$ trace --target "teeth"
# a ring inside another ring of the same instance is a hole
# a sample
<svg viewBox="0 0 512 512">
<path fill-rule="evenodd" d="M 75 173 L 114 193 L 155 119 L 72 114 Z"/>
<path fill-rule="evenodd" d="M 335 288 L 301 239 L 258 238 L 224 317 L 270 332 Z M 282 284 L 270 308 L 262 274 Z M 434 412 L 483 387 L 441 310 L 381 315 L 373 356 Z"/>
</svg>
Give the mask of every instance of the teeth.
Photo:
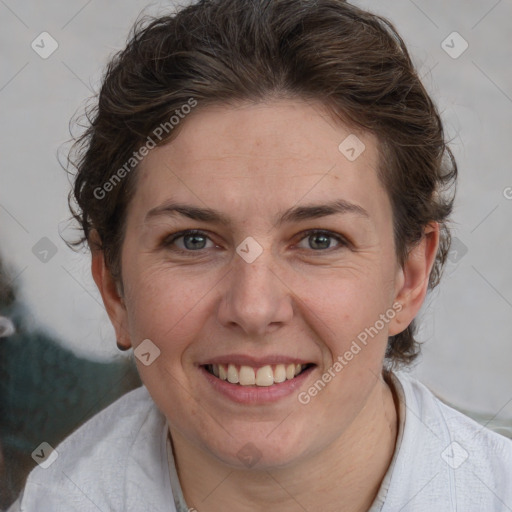
<svg viewBox="0 0 512 512">
<path fill-rule="evenodd" d="M 245 366 L 241 366 L 239 374 L 239 381 L 241 385 L 254 385 L 256 382 L 254 369 L 251 367 Z"/>
<path fill-rule="evenodd" d="M 227 379 L 229 382 L 234 384 L 239 382 L 239 379 L 238 372 L 235 366 L 231 364 L 229 364 L 227 372 Z"/>
<path fill-rule="evenodd" d="M 239 384 L 243 386 L 249 386 L 253 385 L 265 387 L 271 386 L 275 383 L 281 383 L 292 379 L 304 370 L 307 365 L 295 364 L 292 363 L 287 365 L 279 364 L 273 366 L 269 365 L 264 366 L 257 369 L 243 365 L 238 368 L 237 366 L 232 364 L 226 365 L 219 364 L 209 365 L 208 368 L 216 377 L 234 384 Z"/>
<path fill-rule="evenodd" d="M 282 364 L 278 364 L 280 365 L 276 365 L 274 372 L 274 382 L 276 383 L 280 383 L 285 381 L 286 379 L 286 370 L 284 365 Z"/>
<path fill-rule="evenodd" d="M 268 365 L 258 369 L 256 375 L 256 382 L 255 382 L 257 386 L 271 386 L 274 382 L 274 376 L 273 371 L 271 366 Z"/>
</svg>

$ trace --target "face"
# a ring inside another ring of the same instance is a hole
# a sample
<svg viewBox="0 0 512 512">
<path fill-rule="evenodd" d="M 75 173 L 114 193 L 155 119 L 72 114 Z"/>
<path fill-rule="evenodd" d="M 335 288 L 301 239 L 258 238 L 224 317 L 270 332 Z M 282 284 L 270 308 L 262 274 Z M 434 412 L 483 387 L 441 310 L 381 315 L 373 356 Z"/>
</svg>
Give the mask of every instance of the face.
<svg viewBox="0 0 512 512">
<path fill-rule="evenodd" d="M 136 191 L 127 213 L 126 234 L 122 250 L 123 300 L 107 308 L 120 338 L 136 348 L 145 340 L 146 363 L 161 352 L 148 366 L 137 359 L 140 376 L 173 429 L 206 453 L 231 465 L 241 467 L 237 452 L 249 442 L 267 466 L 286 465 L 323 449 L 350 428 L 379 380 L 388 336 L 403 329 L 403 314 L 392 308 L 407 282 L 395 256 L 391 203 L 376 174 L 379 161 L 376 138 L 369 134 L 357 133 L 366 149 L 352 162 L 338 148 L 353 131 L 332 118 L 317 104 L 285 100 L 253 105 L 201 107 L 185 120 L 178 137 L 171 143 L 152 150 L 140 166 Z M 311 390 L 322 375 L 327 384 Z"/>
</svg>

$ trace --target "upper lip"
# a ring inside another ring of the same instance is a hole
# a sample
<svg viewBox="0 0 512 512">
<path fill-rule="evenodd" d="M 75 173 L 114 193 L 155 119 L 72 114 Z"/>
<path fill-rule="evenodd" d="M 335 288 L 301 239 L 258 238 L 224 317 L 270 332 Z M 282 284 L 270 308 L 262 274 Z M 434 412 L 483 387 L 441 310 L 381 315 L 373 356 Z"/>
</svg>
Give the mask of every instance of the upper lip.
<svg viewBox="0 0 512 512">
<path fill-rule="evenodd" d="M 257 367 L 262 367 L 267 365 L 286 364 L 309 364 L 313 361 L 301 358 L 275 354 L 262 357 L 254 357 L 242 354 L 231 354 L 229 355 L 225 355 L 209 358 L 199 363 L 200 366 L 218 364 L 230 364 L 242 366 Z"/>
</svg>

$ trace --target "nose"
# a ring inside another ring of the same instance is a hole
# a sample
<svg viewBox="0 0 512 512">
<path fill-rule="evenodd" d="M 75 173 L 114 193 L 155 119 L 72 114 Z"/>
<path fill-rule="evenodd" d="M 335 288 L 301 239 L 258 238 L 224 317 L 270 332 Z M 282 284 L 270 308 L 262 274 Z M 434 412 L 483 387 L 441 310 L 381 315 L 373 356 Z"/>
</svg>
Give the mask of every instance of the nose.
<svg viewBox="0 0 512 512">
<path fill-rule="evenodd" d="M 271 256 L 266 257 L 265 251 L 254 262 L 248 263 L 237 255 L 233 256 L 232 269 L 226 277 L 225 286 L 217 314 L 219 322 L 225 327 L 232 329 L 237 328 L 249 336 L 258 337 L 264 336 L 289 323 L 293 316 L 293 295 L 274 264 L 271 269 Z"/>
</svg>

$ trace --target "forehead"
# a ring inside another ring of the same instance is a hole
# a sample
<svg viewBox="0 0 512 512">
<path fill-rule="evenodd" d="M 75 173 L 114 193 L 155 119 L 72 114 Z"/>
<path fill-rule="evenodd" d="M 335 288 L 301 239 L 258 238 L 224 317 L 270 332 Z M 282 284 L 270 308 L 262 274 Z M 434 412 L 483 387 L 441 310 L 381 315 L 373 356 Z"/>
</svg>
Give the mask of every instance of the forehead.
<svg viewBox="0 0 512 512">
<path fill-rule="evenodd" d="M 357 203 L 363 203 L 377 214 L 379 209 L 386 208 L 387 196 L 376 175 L 379 159 L 377 139 L 369 133 L 357 133 L 331 116 L 320 103 L 308 103 L 297 100 L 280 100 L 258 104 L 218 105 L 201 108 L 200 104 L 193 113 L 183 120 L 178 135 L 171 143 L 153 149 L 140 165 L 134 208 L 148 210 L 171 198 L 219 208 L 237 207 L 240 212 L 250 203 L 257 203 L 262 211 L 288 208 L 290 203 L 347 200 Z"/>
</svg>

